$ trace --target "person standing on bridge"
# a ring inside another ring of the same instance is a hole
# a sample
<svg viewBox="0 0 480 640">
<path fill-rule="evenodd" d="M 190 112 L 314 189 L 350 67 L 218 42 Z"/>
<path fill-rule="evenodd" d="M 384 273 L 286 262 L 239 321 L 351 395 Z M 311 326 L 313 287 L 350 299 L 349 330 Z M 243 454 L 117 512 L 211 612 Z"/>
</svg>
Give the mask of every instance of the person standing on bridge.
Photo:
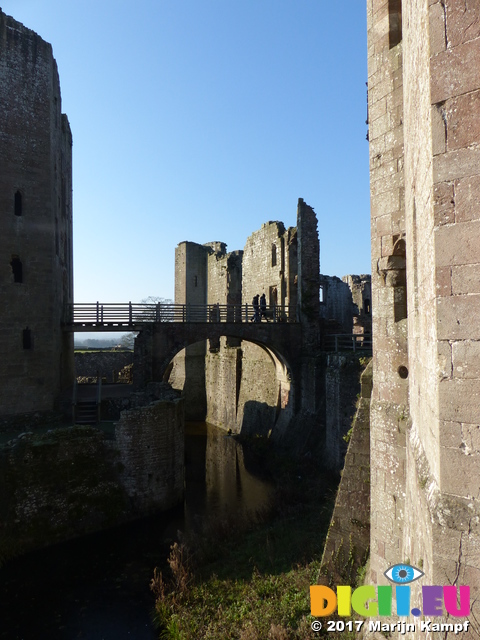
<svg viewBox="0 0 480 640">
<path fill-rule="evenodd" d="M 254 314 L 251 320 L 253 322 L 259 322 L 260 320 L 259 305 L 259 296 L 258 294 L 253 297 L 252 304 L 254 312 Z"/>
<path fill-rule="evenodd" d="M 264 292 L 263 292 L 260 298 L 260 322 L 263 317 L 265 318 L 267 322 L 269 322 L 266 311 L 267 306 L 266 303 L 266 297 Z"/>
</svg>

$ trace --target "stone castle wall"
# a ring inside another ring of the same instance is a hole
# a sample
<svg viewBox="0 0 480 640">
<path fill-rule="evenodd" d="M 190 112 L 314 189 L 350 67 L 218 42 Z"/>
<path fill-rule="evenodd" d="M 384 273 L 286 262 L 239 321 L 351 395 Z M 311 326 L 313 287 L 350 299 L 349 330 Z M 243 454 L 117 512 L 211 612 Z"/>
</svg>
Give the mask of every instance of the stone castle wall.
<svg viewBox="0 0 480 640">
<path fill-rule="evenodd" d="M 383 580 L 382 573 L 389 565 L 407 559 L 424 570 L 426 584 L 470 585 L 472 604 L 478 597 L 480 585 L 480 564 L 478 555 L 480 512 L 478 501 L 480 448 L 477 441 L 477 419 L 480 412 L 480 374 L 476 364 L 480 322 L 476 311 L 480 298 L 475 274 L 480 271 L 478 253 L 480 243 L 479 202 L 479 121 L 476 106 L 480 92 L 480 81 L 476 69 L 480 44 L 479 3 L 450 0 L 405 0 L 401 3 L 376 0 L 368 3 L 369 37 L 369 103 L 372 215 L 372 268 L 374 360 L 374 386 L 372 398 L 372 560 L 372 580 Z M 480 636 L 475 603 L 471 623 L 474 633 Z M 415 584 L 415 596 L 422 586 Z"/>
<path fill-rule="evenodd" d="M 57 69 L 51 47 L 36 34 L 0 11 L 0 214 L 2 225 L 0 252 L 3 261 L 0 267 L 0 292 L 2 300 L 0 336 L 0 404 L 2 417 L 33 412 L 47 412 L 54 409 L 61 391 L 73 383 L 73 336 L 62 333 L 61 326 L 65 305 L 73 300 L 72 241 L 72 197 L 71 154 L 72 138 L 67 117 L 61 113 L 61 95 Z"/>
<path fill-rule="evenodd" d="M 169 381 L 175 389 L 183 389 L 187 398 L 186 407 L 186 420 L 204 420 L 206 413 L 205 376 L 205 363 L 206 345 L 204 341 L 190 346 L 177 355 L 172 364 L 172 370 Z M 175 304 L 206 304 L 208 275 L 207 265 L 208 247 L 190 242 L 183 242 L 176 248 L 175 257 Z"/>
<path fill-rule="evenodd" d="M 177 398 L 155 402 L 148 406 L 123 412 L 112 440 L 99 430 L 89 427 L 75 427 L 52 430 L 44 434 L 25 433 L 0 448 L 0 480 L 3 488 L 0 497 L 0 565 L 11 556 L 95 531 L 102 530 L 177 504 L 183 499 L 184 475 L 184 435 L 183 400 Z"/>
<path fill-rule="evenodd" d="M 371 192 L 372 270 L 373 388 L 371 402 L 371 451 L 375 452 L 371 461 L 371 571 L 374 584 L 383 580 L 382 574 L 389 566 L 402 561 L 403 521 L 405 514 L 406 468 L 406 426 L 408 418 L 408 380 L 400 375 L 403 366 L 408 371 L 406 301 L 403 124 L 402 44 L 398 37 L 398 16 L 389 0 L 377 0 L 367 4 L 369 49 L 368 68 L 368 106 Z"/>
<path fill-rule="evenodd" d="M 198 418 L 239 433 L 272 435 L 280 439 L 286 438 L 291 417 L 303 410 L 303 423 L 309 427 L 300 438 L 306 442 L 315 430 L 318 438 L 324 438 L 327 428 L 326 413 L 332 448 L 326 464 L 337 470 L 342 465 L 344 449 L 340 445 L 341 437 L 348 430 L 350 414 L 345 417 L 340 406 L 348 395 L 348 403 L 355 397 L 358 380 L 348 382 L 341 365 L 333 364 L 326 387 L 325 360 L 321 352 L 320 334 L 321 308 L 319 293 L 321 278 L 319 271 L 319 244 L 315 211 L 299 198 L 297 213 L 298 228 L 286 229 L 281 222 L 267 222 L 247 239 L 243 252 L 227 253 L 225 244 L 217 242 L 200 245 L 188 242 L 178 245 L 176 255 L 176 302 L 191 302 L 188 292 L 193 282 L 206 287 L 206 301 L 210 304 L 240 304 L 243 321 L 247 304 L 252 315 L 252 297 L 265 293 L 268 307 L 275 305 L 277 318 L 281 321 L 283 315 L 302 319 L 303 342 L 309 346 L 296 354 L 291 364 L 279 353 L 248 341 L 226 336 L 206 344 L 205 355 L 190 356 L 189 347 L 174 358 L 169 380 L 175 388 L 184 390 L 188 415 L 189 407 L 193 407 Z M 351 332 L 354 309 L 350 284 L 323 275 L 322 282 L 331 281 L 345 292 L 336 300 L 337 289 L 327 292 L 331 317 L 349 319 L 347 332 Z M 198 369 L 204 368 L 194 381 L 200 394 L 204 383 L 206 406 L 192 401 L 185 371 L 190 364 Z M 364 313 L 364 298 L 371 296 L 369 277 L 351 278 L 356 294 L 358 316 Z M 271 310 L 263 324 L 274 321 Z M 295 429 L 300 429 L 301 420 L 297 420 Z M 232 321 L 236 321 L 236 310 L 232 312 Z M 198 300 L 198 290 L 193 297 Z"/>
<path fill-rule="evenodd" d="M 264 431 L 273 426 L 282 402 L 282 396 L 288 395 L 289 384 L 272 355 L 255 344 L 229 337 L 222 337 L 218 343 L 209 342 L 205 345 L 188 347 L 175 357 L 169 379 L 174 388 L 183 389 L 187 400 L 187 418 L 192 419 L 191 407 L 195 407 L 195 419 L 206 419 L 214 424 L 239 432 L 245 429 L 255 432 Z M 251 305 L 254 295 L 265 292 L 268 305 L 277 305 L 280 310 L 291 303 L 296 306 L 296 229 L 284 229 L 283 223 L 269 222 L 249 237 L 244 250 L 226 253 L 226 244 L 217 242 L 200 245 L 181 243 L 176 249 L 176 303 L 199 300 L 199 292 L 192 287 L 192 283 L 201 284 L 205 302 L 209 304 L 239 304 L 244 314 L 244 304 Z M 204 388 L 206 405 L 192 400 L 191 388 L 184 383 L 190 378 L 198 391 L 197 398 Z"/>
</svg>

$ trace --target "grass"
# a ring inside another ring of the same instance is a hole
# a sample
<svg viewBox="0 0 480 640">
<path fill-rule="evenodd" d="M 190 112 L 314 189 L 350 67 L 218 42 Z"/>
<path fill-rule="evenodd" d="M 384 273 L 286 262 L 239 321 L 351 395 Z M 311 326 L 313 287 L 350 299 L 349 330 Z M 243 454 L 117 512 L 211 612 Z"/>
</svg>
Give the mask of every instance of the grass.
<svg viewBox="0 0 480 640">
<path fill-rule="evenodd" d="M 322 551 L 332 511 L 336 485 L 320 474 L 311 460 L 304 459 L 296 463 L 274 456 L 272 464 L 277 481 L 277 492 L 270 509 L 250 522 L 232 520 L 211 522 L 200 534 L 191 535 L 172 545 L 165 574 L 156 569 L 150 586 L 156 598 L 154 619 L 160 630 L 160 638 L 168 640 L 299 640 L 323 637 L 324 628 L 320 633 L 312 633 L 311 626 L 309 587 L 317 582 Z M 260 452 L 260 456 L 272 462 L 271 453 Z M 343 632 L 336 637 L 349 638 L 348 632 Z M 335 633 L 328 633 L 329 639 L 335 639 Z"/>
</svg>

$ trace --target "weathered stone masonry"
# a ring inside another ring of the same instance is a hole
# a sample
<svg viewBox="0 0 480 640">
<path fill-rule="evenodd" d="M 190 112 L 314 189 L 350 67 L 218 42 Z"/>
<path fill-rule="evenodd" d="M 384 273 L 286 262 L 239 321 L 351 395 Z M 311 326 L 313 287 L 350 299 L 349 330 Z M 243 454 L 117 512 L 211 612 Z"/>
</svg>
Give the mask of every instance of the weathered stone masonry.
<svg viewBox="0 0 480 640">
<path fill-rule="evenodd" d="M 337 471 L 342 467 L 345 449 L 342 438 L 350 427 L 358 387 L 359 358 L 326 357 L 322 349 L 321 330 L 336 328 L 352 334 L 354 316 L 358 322 L 357 330 L 368 331 L 371 305 L 370 276 L 347 276 L 346 282 L 320 274 L 317 218 L 312 208 L 299 198 L 297 213 L 297 227 L 288 229 L 279 221 L 266 222 L 248 238 L 243 252 L 227 253 L 225 243 L 217 242 L 200 245 L 190 242 L 181 243 L 176 249 L 176 302 L 195 304 L 241 304 L 241 308 L 230 312 L 244 314 L 245 305 L 249 305 L 252 314 L 252 298 L 264 292 L 268 306 L 276 305 L 279 319 L 288 308 L 288 315 L 301 321 L 301 325 L 278 322 L 275 326 L 278 333 L 292 325 L 298 335 L 283 352 L 279 344 L 275 350 L 268 340 L 268 328 L 273 327 L 271 322 L 241 324 L 217 329 L 218 337 L 209 339 L 207 346 L 200 345 L 190 357 L 190 346 L 174 359 L 168 378 L 175 388 L 184 390 L 188 415 L 243 434 L 263 435 L 306 448 L 309 442 L 323 442 L 324 464 Z M 145 332 L 138 348 L 145 349 L 149 340 Z M 188 330 L 182 328 L 180 337 L 187 339 Z M 318 295 L 321 284 L 324 288 L 321 302 Z M 160 347 L 160 335 L 157 340 L 157 354 Z M 158 332 L 165 334 L 165 327 Z"/>
<path fill-rule="evenodd" d="M 89 427 L 75 427 L 52 430 L 44 434 L 25 433 L 0 448 L 0 564 L 10 556 L 106 528 L 174 506 L 183 500 L 184 482 L 184 433 L 183 400 L 170 390 L 163 399 L 146 406 L 123 412 L 112 439 L 100 430 Z"/>
<path fill-rule="evenodd" d="M 480 201 L 479 100 L 480 4 L 467 0 L 405 0 L 401 3 L 384 0 L 367 1 L 369 50 L 369 102 L 372 226 L 372 264 L 374 367 L 372 406 L 372 492 L 371 581 L 383 583 L 382 573 L 390 564 L 407 559 L 426 572 L 425 584 L 471 585 L 471 602 L 477 602 L 480 585 L 479 526 L 480 447 L 478 441 L 480 406 L 480 372 L 477 366 L 480 336 L 479 293 Z M 469 637 L 479 637 L 478 604 L 474 604 Z M 421 585 L 414 584 L 414 598 Z"/>
<path fill-rule="evenodd" d="M 176 249 L 176 303 L 251 304 L 254 296 L 265 293 L 267 305 L 277 307 L 280 317 L 285 306 L 301 315 L 303 336 L 318 348 L 319 342 L 319 247 L 316 215 L 300 198 L 297 211 L 298 227 L 286 229 L 281 222 L 267 222 L 249 237 L 243 251 L 227 253 L 225 243 L 216 242 L 200 245 L 190 242 L 181 243 Z M 177 388 L 184 388 L 187 405 L 187 416 L 201 419 L 245 433 L 269 433 L 275 424 L 277 433 L 284 429 L 295 410 L 294 402 L 302 401 L 308 410 L 315 412 L 316 408 L 307 390 L 299 387 L 296 400 L 290 382 L 289 363 L 264 346 L 246 340 L 240 341 L 232 336 L 222 336 L 218 341 L 210 340 L 207 349 L 203 344 L 188 348 L 175 359 L 169 381 Z M 312 361 L 317 361 L 312 350 L 313 359 L 304 355 L 305 362 L 299 362 L 302 356 L 299 351 L 294 355 L 306 373 L 305 383 L 315 383 L 315 375 L 311 375 Z M 299 259 L 300 252 L 298 240 L 301 228 L 304 239 L 300 249 L 304 252 L 303 264 Z M 190 407 L 194 407 L 196 413 L 192 416 Z"/>
<path fill-rule="evenodd" d="M 0 11 L 0 216 L 2 231 L 0 238 L 0 294 L 2 299 L 0 325 L 0 418 L 33 412 L 47 412 L 55 410 L 61 391 L 73 383 L 73 336 L 61 331 L 62 315 L 67 303 L 73 301 L 72 238 L 72 199 L 71 154 L 72 138 L 67 117 L 61 113 L 61 97 L 57 69 L 51 47 L 36 34 Z"/>
</svg>

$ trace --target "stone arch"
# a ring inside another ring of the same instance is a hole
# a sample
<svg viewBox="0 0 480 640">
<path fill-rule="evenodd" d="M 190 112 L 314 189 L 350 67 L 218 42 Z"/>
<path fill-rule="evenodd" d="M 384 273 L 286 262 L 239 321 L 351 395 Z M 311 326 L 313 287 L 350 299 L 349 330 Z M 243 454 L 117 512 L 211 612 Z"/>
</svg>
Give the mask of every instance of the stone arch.
<svg viewBox="0 0 480 640">
<path fill-rule="evenodd" d="M 252 335 L 241 335 L 241 328 L 232 323 L 221 325 L 205 324 L 201 326 L 184 325 L 181 329 L 166 325 L 146 327 L 136 339 L 136 361 L 143 371 L 137 374 L 137 379 L 143 379 L 143 383 L 151 381 L 165 381 L 172 372 L 172 360 L 184 349 L 208 339 L 213 341 L 225 338 L 241 340 L 260 348 L 267 356 L 272 365 L 274 374 L 275 398 L 269 405 L 273 414 L 272 428 L 284 430 L 295 413 L 296 397 L 295 389 L 299 386 L 299 368 L 292 364 L 291 355 L 286 348 L 264 339 L 256 338 Z M 242 369 L 233 380 L 238 385 L 238 375 L 243 376 L 244 371 Z M 237 396 L 237 409 L 243 401 Z M 235 348 L 230 352 L 235 355 Z"/>
<path fill-rule="evenodd" d="M 407 300 L 406 277 L 406 245 L 404 236 L 393 235 L 392 240 L 392 246 L 391 255 L 385 256 L 379 259 L 378 264 L 378 272 L 383 278 L 384 285 L 392 289 L 393 299 L 394 321 L 398 322 L 407 318 Z"/>
</svg>

